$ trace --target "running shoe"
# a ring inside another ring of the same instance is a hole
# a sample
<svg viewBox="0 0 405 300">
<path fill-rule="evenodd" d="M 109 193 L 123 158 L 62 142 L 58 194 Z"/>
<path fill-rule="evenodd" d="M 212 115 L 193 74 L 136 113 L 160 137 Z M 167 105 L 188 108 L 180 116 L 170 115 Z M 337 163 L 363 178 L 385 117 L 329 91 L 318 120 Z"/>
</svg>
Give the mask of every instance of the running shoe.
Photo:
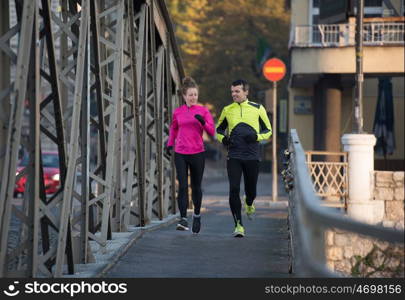
<svg viewBox="0 0 405 300">
<path fill-rule="evenodd" d="M 199 233 L 201 225 L 201 216 L 195 217 L 197 216 L 193 216 L 192 232 L 195 234 Z"/>
<path fill-rule="evenodd" d="M 178 223 L 176 228 L 177 230 L 181 230 L 184 231 L 189 230 L 187 219 L 187 218 L 184 217 L 180 219 Z"/>
<path fill-rule="evenodd" d="M 246 201 L 246 196 L 244 197 L 245 207 L 245 211 L 247 216 L 249 220 L 252 220 L 253 219 L 253 215 L 255 212 L 255 206 L 253 204 L 249 206 Z"/>
<path fill-rule="evenodd" d="M 237 224 L 233 233 L 233 236 L 236 237 L 244 237 L 245 233 L 244 228 L 240 223 L 241 222 L 237 221 Z"/>
</svg>

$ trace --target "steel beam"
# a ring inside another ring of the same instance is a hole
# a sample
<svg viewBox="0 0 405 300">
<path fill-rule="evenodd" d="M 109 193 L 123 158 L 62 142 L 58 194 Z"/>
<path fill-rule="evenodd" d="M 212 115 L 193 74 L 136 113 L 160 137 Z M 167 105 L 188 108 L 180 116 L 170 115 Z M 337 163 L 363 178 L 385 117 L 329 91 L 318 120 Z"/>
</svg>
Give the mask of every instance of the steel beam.
<svg viewBox="0 0 405 300">
<path fill-rule="evenodd" d="M 176 212 L 175 193 L 175 176 L 173 159 L 163 154 L 163 146 L 168 136 L 169 125 L 174 107 L 180 102 L 177 93 L 183 73 L 164 1 L 158 0 L 138 2 L 131 0 L 24 0 L 10 6 L 11 16 L 7 1 L 1 1 L 0 42 L 0 149 L 0 277 L 61 277 L 75 272 L 75 264 L 94 261 L 90 241 L 97 243 L 105 250 L 109 240 L 116 231 L 127 231 L 132 226 L 144 226 L 154 219 L 161 219 Z M 56 151 L 59 159 L 60 186 L 54 195 L 47 194 L 44 163 L 41 154 L 47 150 Z M 27 179 L 23 198 L 15 199 L 13 194 L 16 180 Z M 16 176 L 17 165 L 22 153 L 28 157 L 28 163 Z"/>
</svg>

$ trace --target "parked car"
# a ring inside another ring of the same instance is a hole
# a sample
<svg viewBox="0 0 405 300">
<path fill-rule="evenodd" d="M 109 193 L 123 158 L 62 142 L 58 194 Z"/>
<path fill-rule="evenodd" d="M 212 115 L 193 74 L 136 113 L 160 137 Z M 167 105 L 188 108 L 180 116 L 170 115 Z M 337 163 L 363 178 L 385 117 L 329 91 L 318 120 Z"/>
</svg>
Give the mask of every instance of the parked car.
<svg viewBox="0 0 405 300">
<path fill-rule="evenodd" d="M 44 180 L 45 190 L 46 194 L 54 194 L 58 189 L 60 185 L 60 178 L 59 159 L 58 152 L 42 152 L 42 162 L 44 174 Z M 25 190 L 25 186 L 28 176 L 24 175 L 16 181 L 14 192 L 14 196 L 22 195 Z M 25 154 L 19 163 L 17 168 L 16 177 L 28 164 L 28 156 L 29 155 Z"/>
</svg>

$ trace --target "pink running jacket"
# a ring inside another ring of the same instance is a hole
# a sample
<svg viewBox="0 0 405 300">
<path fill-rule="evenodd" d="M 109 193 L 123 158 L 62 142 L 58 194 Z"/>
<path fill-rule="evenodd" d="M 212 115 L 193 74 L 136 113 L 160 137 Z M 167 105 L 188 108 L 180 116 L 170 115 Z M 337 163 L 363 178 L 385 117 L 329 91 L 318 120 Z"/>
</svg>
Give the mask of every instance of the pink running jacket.
<svg viewBox="0 0 405 300">
<path fill-rule="evenodd" d="M 213 119 L 209 111 L 206 107 L 199 105 L 193 105 L 189 107 L 185 104 L 174 110 L 173 119 L 170 129 L 167 146 L 174 146 L 174 152 L 182 154 L 196 154 L 205 151 L 202 137 L 204 129 L 209 135 L 214 136 L 215 132 L 215 128 Z M 204 118 L 205 122 L 204 127 L 194 116 L 199 113 Z"/>
</svg>

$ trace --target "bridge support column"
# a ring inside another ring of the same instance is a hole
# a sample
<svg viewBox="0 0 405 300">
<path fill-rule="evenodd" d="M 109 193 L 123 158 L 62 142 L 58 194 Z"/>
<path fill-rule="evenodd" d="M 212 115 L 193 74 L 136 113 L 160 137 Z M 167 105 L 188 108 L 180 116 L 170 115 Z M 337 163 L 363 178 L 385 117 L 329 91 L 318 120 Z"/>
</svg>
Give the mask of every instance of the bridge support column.
<svg viewBox="0 0 405 300">
<path fill-rule="evenodd" d="M 373 176 L 374 168 L 374 146 L 376 142 L 376 139 L 374 135 L 366 134 L 346 134 L 342 136 L 342 143 L 345 151 L 348 152 L 348 169 L 349 195 L 347 211 L 349 216 L 356 220 L 371 224 L 375 224 L 381 221 L 384 215 L 384 205 L 383 201 L 373 200 L 374 182 Z"/>
<path fill-rule="evenodd" d="M 6 144 L 7 139 L 8 117 L 10 114 L 10 103 L 8 94 L 3 99 L 0 94 L 0 178 L 2 178 L 2 174 L 4 161 L 4 156 Z M 0 92 L 6 90 L 10 85 L 10 59 L 6 53 L 0 50 Z M 9 1 L 0 1 L 0 37 L 3 37 L 9 30 Z"/>
</svg>

